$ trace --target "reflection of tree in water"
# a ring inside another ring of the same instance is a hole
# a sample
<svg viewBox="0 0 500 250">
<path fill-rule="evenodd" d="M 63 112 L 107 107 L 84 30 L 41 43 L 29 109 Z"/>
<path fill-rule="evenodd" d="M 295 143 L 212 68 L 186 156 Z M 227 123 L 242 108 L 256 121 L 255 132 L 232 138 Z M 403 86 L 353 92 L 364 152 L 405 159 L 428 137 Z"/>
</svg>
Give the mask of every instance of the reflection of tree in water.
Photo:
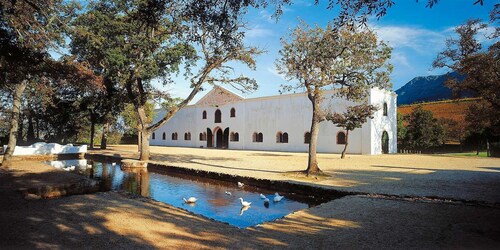
<svg viewBox="0 0 500 250">
<path fill-rule="evenodd" d="M 224 207 L 229 205 L 234 202 L 234 199 L 228 199 L 233 197 L 225 194 L 226 189 L 222 186 L 217 186 L 211 185 L 207 183 L 199 183 L 206 187 L 205 190 L 207 192 L 206 196 L 209 197 L 213 197 L 207 201 L 215 207 Z"/>
<path fill-rule="evenodd" d="M 134 194 L 138 194 L 145 197 L 150 197 L 149 174 L 147 169 L 137 168 L 123 168 L 124 176 L 122 185 L 123 189 Z"/>
</svg>

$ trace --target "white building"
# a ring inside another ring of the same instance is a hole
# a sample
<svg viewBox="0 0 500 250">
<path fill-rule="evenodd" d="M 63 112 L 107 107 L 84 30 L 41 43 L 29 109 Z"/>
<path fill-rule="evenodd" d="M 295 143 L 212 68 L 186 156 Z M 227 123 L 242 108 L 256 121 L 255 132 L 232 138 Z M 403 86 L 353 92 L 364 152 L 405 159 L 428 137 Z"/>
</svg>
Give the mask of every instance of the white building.
<svg viewBox="0 0 500 250">
<path fill-rule="evenodd" d="M 207 148 L 221 148 L 255 150 L 284 151 L 307 152 L 312 115 L 312 105 L 305 93 L 281 95 L 246 99 L 221 87 L 216 86 L 194 105 L 187 106 L 178 112 L 163 126 L 156 130 L 151 139 L 150 144 L 158 146 L 173 146 Z M 348 153 L 372 155 L 376 154 L 397 152 L 397 120 L 396 101 L 397 95 L 393 92 L 376 89 L 372 89 L 368 98 L 369 104 L 376 105 L 380 108 L 375 114 L 373 119 L 369 119 L 363 126 L 349 133 L 349 140 Z M 345 131 L 328 121 L 320 122 L 320 129 L 318 137 L 317 152 L 339 153 L 343 150 L 345 141 Z M 331 91 L 326 91 L 322 106 L 332 111 L 341 112 L 354 103 L 333 96 Z M 161 117 L 165 111 L 159 111 L 156 117 Z"/>
</svg>

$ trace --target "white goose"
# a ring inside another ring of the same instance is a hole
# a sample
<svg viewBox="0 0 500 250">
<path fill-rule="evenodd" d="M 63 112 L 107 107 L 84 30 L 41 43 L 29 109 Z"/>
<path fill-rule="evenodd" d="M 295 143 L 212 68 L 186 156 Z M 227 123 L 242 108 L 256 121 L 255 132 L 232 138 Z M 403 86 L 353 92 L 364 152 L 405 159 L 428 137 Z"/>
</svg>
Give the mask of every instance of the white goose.
<svg viewBox="0 0 500 250">
<path fill-rule="evenodd" d="M 261 199 L 266 199 L 266 196 L 261 193 L 260 196 Z"/>
<path fill-rule="evenodd" d="M 240 197 L 239 199 L 241 203 L 241 204 L 243 207 L 247 207 L 251 205 L 251 202 L 244 201 L 243 198 Z"/>
<path fill-rule="evenodd" d="M 273 200 L 275 201 L 273 202 L 278 202 L 282 200 L 284 197 L 285 196 L 281 196 L 276 192 Z"/>
<path fill-rule="evenodd" d="M 245 184 L 241 182 L 237 182 L 238 187 L 241 188 L 245 185 Z"/>
<path fill-rule="evenodd" d="M 184 202 L 187 203 L 195 203 L 197 200 L 197 198 L 193 197 L 191 197 L 187 199 L 185 198 L 183 198 Z"/>
<path fill-rule="evenodd" d="M 113 161 L 111 165 L 114 166 L 117 164 L 114 162 Z"/>
</svg>

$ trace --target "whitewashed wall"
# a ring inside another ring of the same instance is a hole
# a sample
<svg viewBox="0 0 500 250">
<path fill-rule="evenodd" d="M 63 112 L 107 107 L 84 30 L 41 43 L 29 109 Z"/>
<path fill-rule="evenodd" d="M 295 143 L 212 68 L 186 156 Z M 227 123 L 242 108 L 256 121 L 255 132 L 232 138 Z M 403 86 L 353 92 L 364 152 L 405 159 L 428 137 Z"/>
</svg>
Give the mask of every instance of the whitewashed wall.
<svg viewBox="0 0 500 250">
<path fill-rule="evenodd" d="M 151 139 L 151 145 L 191 147 L 206 147 L 208 142 L 199 140 L 199 134 L 210 128 L 214 134 L 214 147 L 215 145 L 215 131 L 218 127 L 223 130 L 229 127 L 230 132 L 239 132 L 239 142 L 229 141 L 229 149 L 238 149 L 284 151 L 306 152 L 309 145 L 304 143 L 304 133 L 310 130 L 312 111 L 311 103 L 305 94 L 290 94 L 268 97 L 252 98 L 219 106 L 204 106 L 194 105 L 188 106 L 181 110 L 169 121 L 155 132 L 155 139 Z M 391 92 L 372 90 L 369 100 L 371 104 L 377 105 L 381 108 L 375 115 L 374 119 L 369 121 L 361 128 L 350 132 L 349 139 L 348 153 L 363 154 L 381 154 L 381 137 L 384 130 L 389 133 L 390 143 L 390 153 L 396 153 L 396 95 Z M 327 121 L 323 121 L 320 125 L 317 148 L 318 152 L 340 153 L 344 146 L 336 143 L 337 132 L 343 131 Z M 339 112 L 343 111 L 348 106 L 353 104 L 327 94 L 323 103 L 323 107 Z M 288 133 L 289 137 L 288 143 L 276 143 L 276 135 L 278 131 Z M 263 133 L 263 142 L 252 142 L 252 136 L 254 132 Z M 221 123 L 215 123 L 214 118 L 216 109 L 221 109 L 222 115 Z M 389 116 L 382 116 L 382 105 L 385 100 L 388 104 Z M 184 140 L 184 135 L 187 131 L 191 133 L 191 141 Z M 235 108 L 237 117 L 230 117 L 230 108 Z M 171 140 L 171 135 L 174 131 L 178 133 L 178 140 Z M 202 119 L 202 113 L 205 109 L 207 113 L 207 119 Z M 162 134 L 166 132 L 166 139 L 162 140 Z"/>
</svg>

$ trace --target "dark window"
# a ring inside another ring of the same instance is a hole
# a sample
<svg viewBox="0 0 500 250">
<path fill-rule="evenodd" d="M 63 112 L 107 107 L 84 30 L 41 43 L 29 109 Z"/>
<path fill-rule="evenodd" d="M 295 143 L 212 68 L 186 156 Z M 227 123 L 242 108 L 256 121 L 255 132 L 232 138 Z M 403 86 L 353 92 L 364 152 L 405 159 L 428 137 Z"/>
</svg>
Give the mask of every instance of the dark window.
<svg viewBox="0 0 500 250">
<path fill-rule="evenodd" d="M 288 133 L 284 132 L 286 133 L 283 133 L 283 138 L 282 143 L 288 143 Z"/>
<path fill-rule="evenodd" d="M 155 139 L 155 133 L 153 131 L 152 138 L 153 139 Z"/>
<path fill-rule="evenodd" d="M 383 116 L 387 116 L 388 114 L 388 108 L 387 103 L 384 103 L 383 106 Z"/>
<path fill-rule="evenodd" d="M 221 112 L 218 108 L 215 112 L 215 123 L 221 123 Z"/>
<path fill-rule="evenodd" d="M 165 131 L 162 135 L 162 140 L 166 140 L 166 134 Z"/>
<path fill-rule="evenodd" d="M 236 115 L 236 113 L 235 108 L 231 108 L 230 113 L 230 117 L 235 117 Z"/>
<path fill-rule="evenodd" d="M 305 144 L 309 144 L 311 139 L 311 135 L 310 132 L 306 132 L 304 135 L 304 142 Z"/>
<path fill-rule="evenodd" d="M 346 134 L 344 132 L 341 132 L 337 133 L 337 144 L 346 144 Z"/>
<path fill-rule="evenodd" d="M 191 136 L 190 132 L 188 132 L 184 134 L 184 140 L 191 140 Z"/>
<path fill-rule="evenodd" d="M 279 131 L 276 135 L 276 143 L 282 143 L 283 139 L 283 134 L 280 132 Z"/>
<path fill-rule="evenodd" d="M 178 139 L 178 135 L 177 132 L 174 132 L 174 134 L 173 132 L 171 136 L 172 140 L 177 140 Z"/>
<path fill-rule="evenodd" d="M 202 119 L 207 119 L 207 112 L 205 111 L 203 111 L 202 115 Z"/>
<path fill-rule="evenodd" d="M 288 143 L 288 133 L 284 132 L 286 133 L 278 132 L 276 135 L 276 143 Z"/>
<path fill-rule="evenodd" d="M 206 132 L 202 132 L 204 133 L 200 133 L 199 138 L 200 141 L 206 141 L 207 139 L 207 137 Z"/>
<path fill-rule="evenodd" d="M 239 134 L 236 132 L 231 132 L 230 137 L 230 141 L 239 141 Z"/>
<path fill-rule="evenodd" d="M 254 132 L 253 135 L 253 142 L 263 142 L 263 134 L 261 133 Z"/>
</svg>

